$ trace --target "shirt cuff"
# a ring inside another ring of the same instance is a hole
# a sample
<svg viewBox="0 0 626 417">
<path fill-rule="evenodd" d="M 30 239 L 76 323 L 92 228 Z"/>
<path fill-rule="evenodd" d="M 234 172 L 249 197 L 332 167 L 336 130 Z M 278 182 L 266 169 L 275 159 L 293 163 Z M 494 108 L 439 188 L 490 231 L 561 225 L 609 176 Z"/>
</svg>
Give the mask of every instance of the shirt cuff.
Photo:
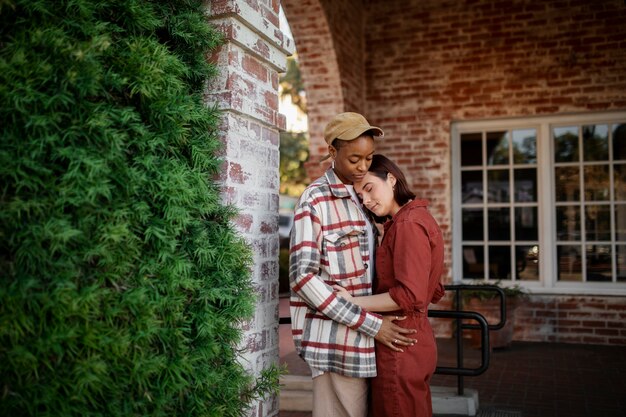
<svg viewBox="0 0 626 417">
<path fill-rule="evenodd" d="M 360 318 L 357 324 L 350 327 L 353 329 L 361 332 L 373 338 L 377 335 L 380 330 L 382 326 L 382 316 L 375 313 L 367 312 L 363 310 Z"/>
</svg>

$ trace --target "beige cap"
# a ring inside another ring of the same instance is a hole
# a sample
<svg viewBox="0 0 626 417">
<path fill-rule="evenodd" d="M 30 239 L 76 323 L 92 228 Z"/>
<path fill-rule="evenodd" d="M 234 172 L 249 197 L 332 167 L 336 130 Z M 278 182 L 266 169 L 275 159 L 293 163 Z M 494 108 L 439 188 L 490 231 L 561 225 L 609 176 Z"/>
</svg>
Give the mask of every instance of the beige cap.
<svg viewBox="0 0 626 417">
<path fill-rule="evenodd" d="M 352 112 L 346 112 L 335 115 L 327 125 L 324 131 L 324 137 L 327 144 L 330 146 L 335 139 L 346 140 L 350 141 L 356 139 L 366 132 L 371 130 L 374 131 L 374 136 L 384 136 L 384 133 L 381 128 L 375 126 L 371 126 L 364 116 L 360 114 Z M 322 160 L 322 161 L 330 157 L 330 155 L 326 155 Z"/>
</svg>

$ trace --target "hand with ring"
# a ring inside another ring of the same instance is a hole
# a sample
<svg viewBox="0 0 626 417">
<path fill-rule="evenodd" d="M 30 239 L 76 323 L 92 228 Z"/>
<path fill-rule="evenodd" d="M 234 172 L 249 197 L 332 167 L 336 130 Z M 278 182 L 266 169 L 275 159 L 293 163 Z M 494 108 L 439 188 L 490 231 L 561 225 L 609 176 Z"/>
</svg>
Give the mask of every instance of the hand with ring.
<svg viewBox="0 0 626 417">
<path fill-rule="evenodd" d="M 375 338 L 377 342 L 386 346 L 392 350 L 398 352 L 403 352 L 403 347 L 408 347 L 412 346 L 416 343 L 415 339 L 410 336 L 417 332 L 415 329 L 404 328 L 395 323 L 396 320 L 403 320 L 407 317 L 393 316 L 383 316 L 383 322 Z"/>
</svg>

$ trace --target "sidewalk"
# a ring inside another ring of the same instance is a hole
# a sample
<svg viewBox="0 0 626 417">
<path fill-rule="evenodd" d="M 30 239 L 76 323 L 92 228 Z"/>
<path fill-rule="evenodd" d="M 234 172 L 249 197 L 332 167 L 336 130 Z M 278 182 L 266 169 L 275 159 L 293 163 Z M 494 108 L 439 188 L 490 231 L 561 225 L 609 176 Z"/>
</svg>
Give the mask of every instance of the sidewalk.
<svg viewBox="0 0 626 417">
<path fill-rule="evenodd" d="M 626 417 L 626 346 L 607 346 L 548 343 L 514 342 L 510 348 L 492 351 L 489 369 L 481 376 L 464 378 L 464 387 L 478 391 L 480 406 L 478 415 L 540 417 Z M 280 325 L 280 362 L 287 364 L 290 373 L 294 375 L 311 375 L 307 365 L 296 355 L 291 338 L 289 325 Z M 456 356 L 455 345 L 451 339 L 438 339 L 439 366 L 455 366 Z M 432 386 L 456 387 L 458 379 L 454 376 L 434 375 Z M 465 347 L 465 366 L 477 366 L 479 361 L 478 350 Z M 279 417 L 310 417 L 312 413 L 300 412 L 281 412 Z M 281 303 L 281 316 L 288 316 L 288 312 Z"/>
</svg>

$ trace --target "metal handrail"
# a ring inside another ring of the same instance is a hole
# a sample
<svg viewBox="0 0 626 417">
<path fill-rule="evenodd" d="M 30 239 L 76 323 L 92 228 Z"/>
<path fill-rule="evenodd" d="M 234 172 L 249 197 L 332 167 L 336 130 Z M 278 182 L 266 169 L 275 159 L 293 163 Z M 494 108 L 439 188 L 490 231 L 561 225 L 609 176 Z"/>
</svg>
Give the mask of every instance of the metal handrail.
<svg viewBox="0 0 626 417">
<path fill-rule="evenodd" d="M 490 348 L 489 337 L 489 330 L 498 330 L 505 326 L 506 320 L 506 299 L 504 291 L 501 288 L 494 285 L 481 285 L 478 289 L 476 285 L 455 284 L 445 286 L 446 291 L 455 291 L 454 302 L 453 306 L 456 310 L 429 310 L 429 317 L 455 318 L 456 322 L 457 367 L 437 367 L 435 372 L 436 374 L 457 375 L 457 390 L 459 395 L 463 395 L 464 391 L 463 376 L 476 376 L 482 374 L 487 370 L 489 363 Z M 481 314 L 474 312 L 463 311 L 462 294 L 463 291 L 476 291 L 476 289 L 496 292 L 500 299 L 500 319 L 498 323 L 494 324 L 488 324 L 486 320 Z M 463 366 L 463 337 L 462 333 L 465 329 L 470 330 L 480 329 L 481 333 L 481 367 L 469 370 Z M 478 325 L 465 323 L 462 320 L 471 318 L 478 321 Z"/>
<path fill-rule="evenodd" d="M 436 310 L 430 310 L 428 316 L 435 318 L 450 318 L 460 320 L 464 320 L 471 319 L 477 321 L 479 325 L 473 325 L 481 331 L 481 365 L 477 368 L 463 368 L 462 363 L 456 367 L 436 367 L 436 374 L 448 375 L 477 376 L 482 374 L 488 369 L 490 356 L 489 355 L 489 349 L 482 349 L 483 346 L 489 347 L 489 333 L 488 324 L 484 316 L 476 312 L 464 311 Z M 457 342 L 457 352 L 459 352 L 459 347 Z M 462 353 L 462 346 L 460 350 Z"/>
<path fill-rule="evenodd" d="M 450 318 L 456 320 L 457 367 L 437 367 L 435 373 L 445 375 L 457 375 L 458 379 L 457 389 L 459 395 L 463 395 L 464 389 L 463 376 L 477 376 L 482 374 L 488 369 L 490 358 L 490 354 L 489 331 L 502 329 L 506 322 L 506 297 L 504 291 L 500 287 L 493 285 L 481 285 L 478 289 L 476 285 L 455 284 L 445 286 L 446 291 L 455 291 L 454 302 L 453 306 L 456 310 L 429 310 L 428 316 L 435 318 Z M 496 292 L 500 299 L 500 319 L 498 323 L 494 324 L 489 324 L 485 318 L 480 313 L 462 310 L 463 304 L 461 295 L 463 291 L 475 291 L 476 289 Z M 481 365 L 477 368 L 465 368 L 463 364 L 463 339 L 462 334 L 463 330 L 480 330 L 481 334 L 481 344 L 480 348 L 481 354 Z M 279 317 L 279 324 L 291 324 L 291 317 Z M 472 324 L 464 323 L 463 320 L 474 320 L 479 324 Z"/>
</svg>

